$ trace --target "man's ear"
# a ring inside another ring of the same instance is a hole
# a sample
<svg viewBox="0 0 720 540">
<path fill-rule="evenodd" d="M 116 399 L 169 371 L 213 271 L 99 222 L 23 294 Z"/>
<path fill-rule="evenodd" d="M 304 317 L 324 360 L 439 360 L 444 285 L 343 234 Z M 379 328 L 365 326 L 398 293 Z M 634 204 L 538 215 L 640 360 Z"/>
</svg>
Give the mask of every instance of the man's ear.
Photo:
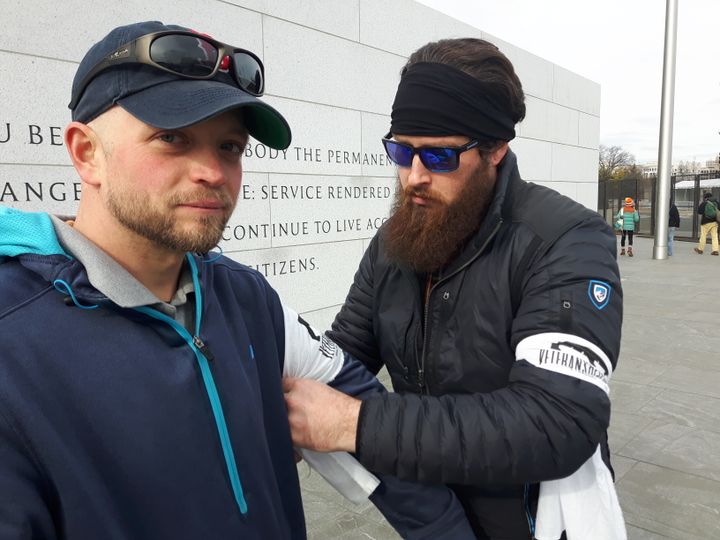
<svg viewBox="0 0 720 540">
<path fill-rule="evenodd" d="M 503 143 L 493 150 L 489 155 L 490 162 L 492 166 L 497 166 L 503 159 L 507 153 L 509 146 L 507 142 L 503 142 Z"/>
<path fill-rule="evenodd" d="M 104 153 L 100 141 L 96 132 L 88 125 L 73 121 L 66 127 L 64 135 L 65 144 L 71 160 L 83 182 L 96 186 L 100 185 L 102 177 L 100 173 L 103 169 Z"/>
</svg>

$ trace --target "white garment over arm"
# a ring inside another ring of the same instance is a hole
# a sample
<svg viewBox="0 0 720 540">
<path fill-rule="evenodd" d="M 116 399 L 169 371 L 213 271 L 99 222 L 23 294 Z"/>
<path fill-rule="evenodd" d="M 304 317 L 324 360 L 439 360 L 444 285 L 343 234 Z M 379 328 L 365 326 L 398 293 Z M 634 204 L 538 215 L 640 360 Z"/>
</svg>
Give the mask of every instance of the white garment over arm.
<svg viewBox="0 0 720 540">
<path fill-rule="evenodd" d="M 322 333 L 318 333 L 303 320 L 299 316 L 294 310 L 283 305 L 285 333 L 285 352 L 283 376 L 312 379 L 325 383 L 332 381 L 343 367 L 345 359 L 343 351 Z M 301 448 L 296 448 L 302 458 L 339 492 L 349 500 L 357 504 L 367 499 L 379 485 L 380 481 L 347 452 L 339 452 L 323 453 Z"/>
</svg>

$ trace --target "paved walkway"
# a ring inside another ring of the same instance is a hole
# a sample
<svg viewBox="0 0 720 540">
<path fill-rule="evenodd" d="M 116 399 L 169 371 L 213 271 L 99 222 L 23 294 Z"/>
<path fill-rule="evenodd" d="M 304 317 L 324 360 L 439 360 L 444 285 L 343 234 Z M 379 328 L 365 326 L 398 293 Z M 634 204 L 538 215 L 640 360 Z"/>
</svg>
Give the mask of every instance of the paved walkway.
<svg viewBox="0 0 720 540">
<path fill-rule="evenodd" d="M 702 257 L 692 252 L 692 243 L 676 242 L 675 255 L 665 261 L 652 261 L 652 239 L 635 239 L 635 258 L 621 257 L 620 264 L 625 300 L 625 312 L 621 356 L 611 384 L 613 409 L 609 436 L 619 495 L 628 526 L 628 537 L 632 540 L 720 540 L 720 293 L 720 257 L 710 257 L 708 248 Z M 370 503 L 356 506 L 345 500 L 304 464 L 299 464 L 299 470 L 302 482 L 309 538 L 313 540 L 343 539 L 386 540 L 399 538 Z"/>
</svg>

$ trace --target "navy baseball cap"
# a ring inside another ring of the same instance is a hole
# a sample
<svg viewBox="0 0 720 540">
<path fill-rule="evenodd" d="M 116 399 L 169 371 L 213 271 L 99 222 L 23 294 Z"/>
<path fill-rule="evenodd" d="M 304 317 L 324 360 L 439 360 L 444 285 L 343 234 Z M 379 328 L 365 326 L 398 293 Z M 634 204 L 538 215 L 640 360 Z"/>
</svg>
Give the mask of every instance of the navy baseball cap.
<svg viewBox="0 0 720 540">
<path fill-rule="evenodd" d="M 233 109 L 242 109 L 244 123 L 250 135 L 262 143 L 274 149 L 286 149 L 291 143 L 291 130 L 285 118 L 275 109 L 265 102 L 241 89 L 230 73 L 220 71 L 211 79 L 200 80 L 187 78 L 144 64 L 125 63 L 102 71 L 89 82 L 72 111 L 72 120 L 87 123 L 117 104 L 142 122 L 161 129 L 177 129 L 201 122 Z M 195 32 L 190 29 L 174 25 L 166 25 L 157 21 L 146 21 L 116 28 L 90 49 L 81 62 L 73 80 L 72 96 L 76 94 L 85 76 L 101 61 L 122 46 L 144 35 L 156 32 L 177 30 L 188 32 Z"/>
</svg>

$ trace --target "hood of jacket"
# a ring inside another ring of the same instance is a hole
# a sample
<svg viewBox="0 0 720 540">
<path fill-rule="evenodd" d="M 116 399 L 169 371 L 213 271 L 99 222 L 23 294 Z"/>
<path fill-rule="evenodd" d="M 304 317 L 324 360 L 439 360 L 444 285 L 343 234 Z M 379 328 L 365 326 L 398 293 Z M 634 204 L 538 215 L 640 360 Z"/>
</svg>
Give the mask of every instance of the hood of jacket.
<svg viewBox="0 0 720 540">
<path fill-rule="evenodd" d="M 59 243 L 50 215 L 46 213 L 34 212 L 26 212 L 6 207 L 0 207 L 0 261 L 5 258 L 28 254 L 39 255 L 61 255 L 68 259 L 72 258 Z"/>
</svg>

